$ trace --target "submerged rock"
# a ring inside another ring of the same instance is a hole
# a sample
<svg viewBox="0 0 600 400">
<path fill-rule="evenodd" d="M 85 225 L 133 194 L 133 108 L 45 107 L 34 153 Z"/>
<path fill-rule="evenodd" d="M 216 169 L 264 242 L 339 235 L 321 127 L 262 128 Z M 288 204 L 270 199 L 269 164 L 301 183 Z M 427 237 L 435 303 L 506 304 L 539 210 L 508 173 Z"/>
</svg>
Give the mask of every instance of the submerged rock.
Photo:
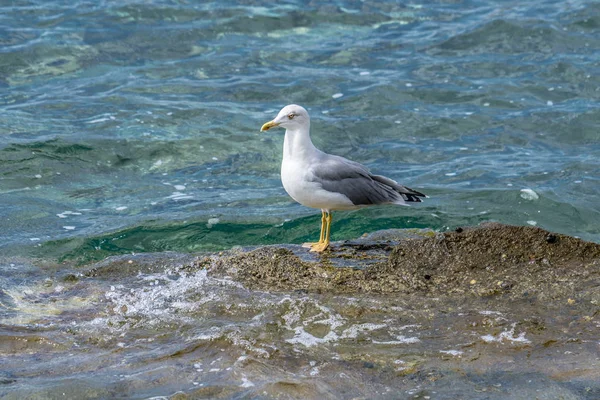
<svg viewBox="0 0 600 400">
<path fill-rule="evenodd" d="M 475 227 L 458 229 L 454 232 L 436 233 L 429 231 L 414 231 L 409 235 L 400 231 L 380 233 L 355 241 L 333 245 L 333 250 L 321 255 L 315 255 L 298 246 L 272 246 L 200 259 L 195 267 L 206 267 L 213 276 L 229 276 L 251 289 L 340 293 L 419 293 L 433 295 L 465 295 L 488 296 L 503 295 L 523 297 L 552 298 L 590 296 L 600 301 L 600 291 L 597 286 L 600 278 L 600 245 L 530 226 L 513 226 L 491 223 Z"/>
</svg>

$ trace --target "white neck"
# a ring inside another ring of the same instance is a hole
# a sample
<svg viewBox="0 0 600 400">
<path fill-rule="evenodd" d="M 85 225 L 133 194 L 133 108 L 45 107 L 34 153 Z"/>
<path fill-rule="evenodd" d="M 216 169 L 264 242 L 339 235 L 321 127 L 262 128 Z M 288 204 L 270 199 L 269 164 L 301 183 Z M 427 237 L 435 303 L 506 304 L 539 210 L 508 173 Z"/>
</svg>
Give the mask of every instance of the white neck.
<svg viewBox="0 0 600 400">
<path fill-rule="evenodd" d="M 283 159 L 297 159 L 305 157 L 317 151 L 311 140 L 309 130 L 310 132 L 310 125 L 298 129 L 292 130 L 287 128 L 286 131 L 284 141 Z"/>
</svg>

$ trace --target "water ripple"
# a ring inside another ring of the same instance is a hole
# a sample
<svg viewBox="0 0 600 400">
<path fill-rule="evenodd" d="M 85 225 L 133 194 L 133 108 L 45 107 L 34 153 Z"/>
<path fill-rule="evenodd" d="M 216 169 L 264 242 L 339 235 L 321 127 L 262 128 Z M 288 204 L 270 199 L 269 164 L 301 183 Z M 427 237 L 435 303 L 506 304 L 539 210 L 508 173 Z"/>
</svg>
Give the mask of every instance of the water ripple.
<svg viewBox="0 0 600 400">
<path fill-rule="evenodd" d="M 600 7 L 586 1 L 494 2 L 480 0 L 454 4 L 436 1 L 407 5 L 379 2 L 324 5 L 290 2 L 278 5 L 258 2 L 243 6 L 233 2 L 178 4 L 168 1 L 114 3 L 35 1 L 0 7 L 0 95 L 0 183 L 3 196 L 3 246 L 19 246 L 15 252 L 35 251 L 29 238 L 41 238 L 33 246 L 52 248 L 63 240 L 94 240 L 145 226 L 178 226 L 183 230 L 217 217 L 231 224 L 232 243 L 257 243 L 243 227 L 268 219 L 258 235 L 266 244 L 274 227 L 312 212 L 289 202 L 278 181 L 282 134 L 258 134 L 258 128 L 284 104 L 294 102 L 308 106 L 313 117 L 314 141 L 325 150 L 366 163 L 370 168 L 433 194 L 425 206 L 408 210 L 386 208 L 381 215 L 389 219 L 366 225 L 352 214 L 339 216 L 348 228 L 336 231 L 341 237 L 388 225 L 408 217 L 418 226 L 446 229 L 474 218 L 525 224 L 533 211 L 540 226 L 598 241 L 595 174 L 599 157 L 597 120 L 600 83 L 598 65 Z M 518 203 L 518 189 L 531 186 L 542 195 L 534 211 Z M 191 244 L 175 234 L 164 247 L 187 248 Z M 92 210 L 69 216 L 67 225 L 55 215 L 81 209 Z M 303 235 L 281 233 L 276 240 L 297 242 Z M 210 231 L 205 239 L 208 249 L 221 239 Z M 446 214 L 442 220 L 429 216 L 435 208 Z M 299 218 L 308 231 L 314 220 Z M 162 184 L 185 186 L 184 192 Z"/>
</svg>

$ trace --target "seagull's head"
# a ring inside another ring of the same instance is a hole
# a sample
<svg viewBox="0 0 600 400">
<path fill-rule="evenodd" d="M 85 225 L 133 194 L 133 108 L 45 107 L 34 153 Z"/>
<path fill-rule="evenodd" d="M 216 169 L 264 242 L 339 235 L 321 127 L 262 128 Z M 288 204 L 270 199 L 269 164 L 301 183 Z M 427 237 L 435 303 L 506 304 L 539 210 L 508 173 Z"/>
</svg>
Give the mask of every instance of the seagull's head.
<svg viewBox="0 0 600 400">
<path fill-rule="evenodd" d="M 307 111 L 301 106 L 293 104 L 284 107 L 278 114 L 276 118 L 262 125 L 261 131 L 266 131 L 273 127 L 280 126 L 286 129 L 292 130 L 296 130 L 308 127 L 310 126 L 310 118 Z"/>
</svg>

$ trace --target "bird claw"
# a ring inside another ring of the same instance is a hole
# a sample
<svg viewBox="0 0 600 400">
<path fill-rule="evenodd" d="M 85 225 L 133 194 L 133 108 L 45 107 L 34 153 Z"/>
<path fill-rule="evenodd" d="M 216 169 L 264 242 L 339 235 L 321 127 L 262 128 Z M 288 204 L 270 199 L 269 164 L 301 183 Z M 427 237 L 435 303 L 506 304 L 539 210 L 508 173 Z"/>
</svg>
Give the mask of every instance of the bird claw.
<svg viewBox="0 0 600 400">
<path fill-rule="evenodd" d="M 303 243 L 302 246 L 304 248 L 311 248 L 321 243 L 322 242 L 306 242 L 308 243 Z"/>
<path fill-rule="evenodd" d="M 313 252 L 322 252 L 326 250 L 329 246 L 329 242 L 322 242 L 320 243 L 316 243 L 311 246 L 310 251 Z"/>
</svg>

